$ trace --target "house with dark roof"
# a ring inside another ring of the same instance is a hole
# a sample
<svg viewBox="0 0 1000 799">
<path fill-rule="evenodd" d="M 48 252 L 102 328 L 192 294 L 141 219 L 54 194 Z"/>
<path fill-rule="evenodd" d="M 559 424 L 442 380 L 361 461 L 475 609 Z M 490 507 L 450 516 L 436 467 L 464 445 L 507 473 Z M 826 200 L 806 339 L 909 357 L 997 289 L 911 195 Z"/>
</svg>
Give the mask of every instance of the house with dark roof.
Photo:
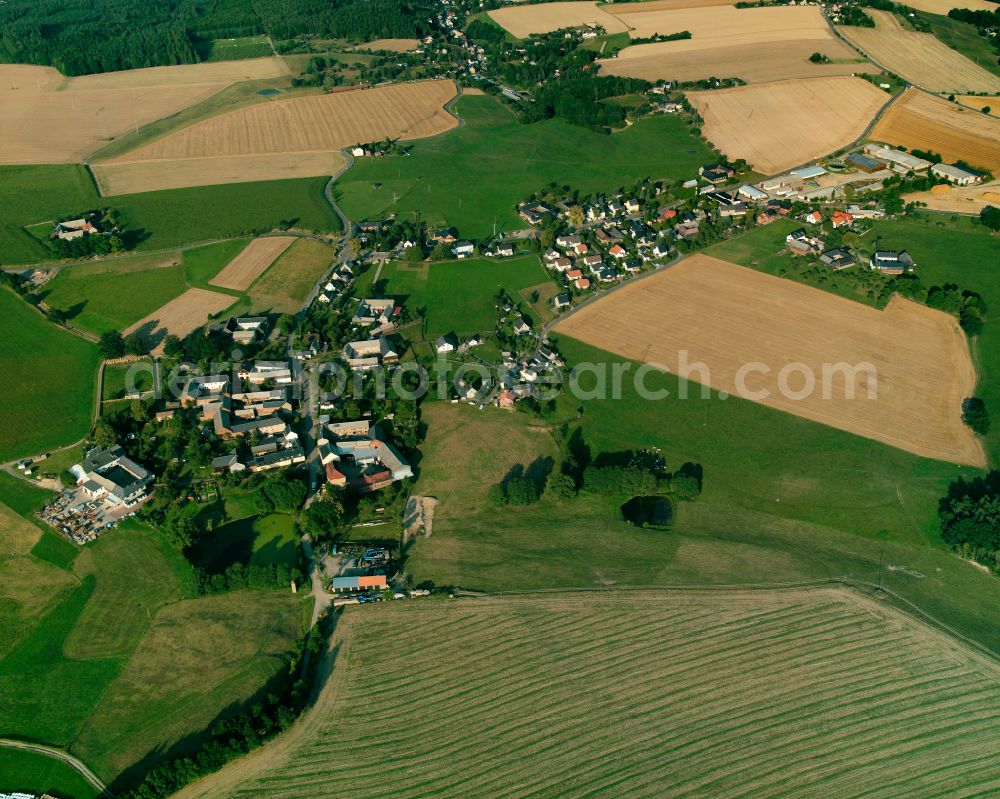
<svg viewBox="0 0 1000 799">
<path fill-rule="evenodd" d="M 915 263 L 910 255 L 905 251 L 876 251 L 871 257 L 869 263 L 871 269 L 879 271 L 884 274 L 895 275 L 903 274 L 914 269 Z"/>
</svg>

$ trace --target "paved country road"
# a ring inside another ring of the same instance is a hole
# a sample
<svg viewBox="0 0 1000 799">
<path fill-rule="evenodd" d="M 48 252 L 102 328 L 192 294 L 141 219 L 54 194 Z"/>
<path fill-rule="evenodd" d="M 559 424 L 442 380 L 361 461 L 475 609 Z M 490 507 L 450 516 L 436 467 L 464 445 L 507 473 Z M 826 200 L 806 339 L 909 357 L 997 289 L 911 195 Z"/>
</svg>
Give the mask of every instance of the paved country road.
<svg viewBox="0 0 1000 799">
<path fill-rule="evenodd" d="M 84 764 L 76 758 L 61 750 L 38 744 L 8 739 L 0 739 L 0 747 L 36 753 L 61 761 L 74 769 L 103 796 L 112 797 L 111 793 L 100 779 Z"/>
</svg>

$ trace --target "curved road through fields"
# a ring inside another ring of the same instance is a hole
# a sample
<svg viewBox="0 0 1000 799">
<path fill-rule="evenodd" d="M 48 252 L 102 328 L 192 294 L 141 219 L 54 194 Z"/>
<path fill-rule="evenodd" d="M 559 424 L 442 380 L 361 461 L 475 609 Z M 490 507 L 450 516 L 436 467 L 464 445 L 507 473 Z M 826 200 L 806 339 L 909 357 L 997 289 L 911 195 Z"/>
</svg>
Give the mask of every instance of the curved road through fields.
<svg viewBox="0 0 1000 799">
<path fill-rule="evenodd" d="M 113 796 L 103 782 L 81 761 L 64 751 L 39 744 L 0 738 L 0 747 L 30 752 L 43 755 L 65 763 L 75 770 L 102 795 L 109 798 Z"/>
</svg>

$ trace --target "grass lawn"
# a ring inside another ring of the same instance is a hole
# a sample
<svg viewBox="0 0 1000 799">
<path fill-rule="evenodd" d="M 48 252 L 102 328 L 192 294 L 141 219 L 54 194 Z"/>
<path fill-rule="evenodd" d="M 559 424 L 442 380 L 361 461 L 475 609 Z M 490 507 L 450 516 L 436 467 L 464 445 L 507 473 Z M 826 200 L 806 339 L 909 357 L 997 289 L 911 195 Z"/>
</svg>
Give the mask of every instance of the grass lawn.
<svg viewBox="0 0 1000 799">
<path fill-rule="evenodd" d="M 100 197 L 90 174 L 83 165 L 0 166 L 0 201 L 7 210 L 0 224 L 0 263 L 29 263 L 52 259 L 54 253 L 23 228 L 91 208 L 112 206 L 120 212 L 127 245 L 139 250 L 162 249 L 215 239 L 240 237 L 284 226 L 327 232 L 340 230 L 339 220 L 324 199 L 325 177 L 200 187 L 104 197 Z"/>
<path fill-rule="evenodd" d="M 425 340 L 432 340 L 445 333 L 453 332 L 460 336 L 480 332 L 492 332 L 497 324 L 493 297 L 501 287 L 506 288 L 515 301 L 522 301 L 527 310 L 529 303 L 520 294 L 522 289 L 529 288 L 542 290 L 550 284 L 555 287 L 536 255 L 507 259 L 488 259 L 480 258 L 430 263 L 393 262 L 383 268 L 377 289 L 383 294 L 396 297 L 415 313 L 422 313 L 425 319 L 422 335 Z"/>
<path fill-rule="evenodd" d="M 82 776 L 71 767 L 45 755 L 6 749 L 0 749 L 0 783 L 5 791 L 16 791 L 38 794 L 48 793 L 60 799 L 95 799 L 97 793 Z"/>
<path fill-rule="evenodd" d="M 152 389 L 153 380 L 152 371 L 153 367 L 151 359 L 145 358 L 135 362 L 119 364 L 106 365 L 103 373 L 102 394 L 102 399 L 106 401 L 124 399 L 129 388 L 144 392 Z M 128 382 L 130 372 L 132 376 Z"/>
<path fill-rule="evenodd" d="M 685 179 L 695 175 L 698 165 L 711 159 L 712 153 L 680 119 L 665 116 L 643 119 L 625 130 L 606 136 L 555 120 L 523 126 L 493 98 L 485 96 L 463 96 L 456 107 L 466 126 L 431 140 L 413 142 L 410 156 L 360 160 L 335 184 L 335 194 L 351 219 L 380 218 L 389 213 L 422 215 L 432 225 L 444 224 L 458 228 L 463 237 L 480 238 L 492 234 L 494 222 L 499 230 L 521 229 L 525 225 L 515 214 L 516 203 L 553 181 L 589 192 L 601 189 L 610 191 L 643 178 Z"/>
<path fill-rule="evenodd" d="M 271 56 L 273 51 L 267 37 L 262 35 L 222 39 L 216 39 L 200 42 L 196 45 L 200 58 L 205 61 L 219 61 L 244 59 Z"/>
<path fill-rule="evenodd" d="M 257 563 L 261 564 L 286 563 L 293 567 L 298 561 L 299 539 L 295 532 L 292 516 L 281 513 L 275 513 L 262 516 L 254 515 L 230 522 L 218 528 L 200 540 L 192 554 L 193 561 L 200 567 L 211 573 L 220 573 L 234 563 Z"/>
<path fill-rule="evenodd" d="M 4 420 L 4 431 L 0 438 L 0 462 L 23 455 L 35 455 L 47 449 L 68 443 L 84 436 L 90 428 L 94 400 L 96 373 L 99 357 L 96 346 L 47 321 L 24 301 L 7 289 L 0 289 L 0 313 L 6 334 L 0 338 L 0 369 L 7 377 L 7 386 L 0 399 L 0 415 Z"/>
</svg>

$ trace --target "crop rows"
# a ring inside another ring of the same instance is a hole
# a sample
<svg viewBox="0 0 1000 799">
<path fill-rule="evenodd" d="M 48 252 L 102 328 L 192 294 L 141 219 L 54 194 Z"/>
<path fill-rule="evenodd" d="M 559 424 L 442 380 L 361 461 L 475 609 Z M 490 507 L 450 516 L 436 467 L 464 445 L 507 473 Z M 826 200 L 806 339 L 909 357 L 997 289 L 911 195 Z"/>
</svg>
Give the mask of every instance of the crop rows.
<svg viewBox="0 0 1000 799">
<path fill-rule="evenodd" d="M 626 795 L 630 797 L 735 797 L 964 796 L 1000 787 L 992 761 L 1000 736 L 995 730 L 1000 711 L 994 668 L 941 636 L 846 593 L 826 590 L 778 594 L 571 596 L 382 606 L 348 611 L 338 632 L 340 644 L 334 675 L 305 721 L 262 757 L 238 765 L 213 786 L 211 778 L 190 796 L 296 796 L 530 797 Z"/>
</svg>

